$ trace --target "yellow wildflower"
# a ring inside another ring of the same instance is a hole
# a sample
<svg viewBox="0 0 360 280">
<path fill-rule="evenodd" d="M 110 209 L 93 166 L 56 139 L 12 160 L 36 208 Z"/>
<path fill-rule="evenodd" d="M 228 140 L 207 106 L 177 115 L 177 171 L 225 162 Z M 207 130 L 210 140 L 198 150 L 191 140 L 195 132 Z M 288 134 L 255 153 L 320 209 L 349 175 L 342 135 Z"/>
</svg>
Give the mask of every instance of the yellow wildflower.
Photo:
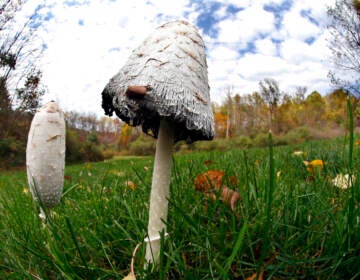
<svg viewBox="0 0 360 280">
<path fill-rule="evenodd" d="M 303 161 L 304 165 L 305 165 L 308 172 L 311 173 L 316 174 L 317 172 L 317 170 L 323 170 L 323 169 L 326 164 L 327 163 L 322 160 L 318 159 L 314 160 L 310 161 L 312 162 L 307 161 Z"/>
</svg>

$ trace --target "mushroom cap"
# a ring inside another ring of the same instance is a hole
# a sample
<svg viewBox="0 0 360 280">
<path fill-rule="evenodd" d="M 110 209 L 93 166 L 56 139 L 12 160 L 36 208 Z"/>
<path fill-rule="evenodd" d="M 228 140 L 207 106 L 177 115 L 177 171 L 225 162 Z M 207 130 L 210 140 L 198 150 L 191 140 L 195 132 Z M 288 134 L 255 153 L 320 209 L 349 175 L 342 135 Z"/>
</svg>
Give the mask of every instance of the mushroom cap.
<svg viewBox="0 0 360 280">
<path fill-rule="evenodd" d="M 157 138 L 159 128 L 160 118 L 167 118 L 173 121 L 175 128 L 174 142 L 181 140 L 193 141 L 200 140 L 211 140 L 214 136 L 214 118 L 210 99 L 204 43 L 195 26 L 180 20 L 167 23 L 159 27 L 135 49 L 122 69 L 108 83 L 102 93 L 102 106 L 106 114 L 110 116 L 115 112 L 123 121 L 133 126 L 141 125 L 144 132 Z"/>
<path fill-rule="evenodd" d="M 65 122 L 63 113 L 55 102 L 49 102 L 38 109 L 32 120 L 28 137 L 26 153 L 27 177 L 31 193 L 34 199 L 38 201 L 40 199 L 42 204 L 46 207 L 53 207 L 60 202 L 63 189 L 65 158 Z"/>
</svg>

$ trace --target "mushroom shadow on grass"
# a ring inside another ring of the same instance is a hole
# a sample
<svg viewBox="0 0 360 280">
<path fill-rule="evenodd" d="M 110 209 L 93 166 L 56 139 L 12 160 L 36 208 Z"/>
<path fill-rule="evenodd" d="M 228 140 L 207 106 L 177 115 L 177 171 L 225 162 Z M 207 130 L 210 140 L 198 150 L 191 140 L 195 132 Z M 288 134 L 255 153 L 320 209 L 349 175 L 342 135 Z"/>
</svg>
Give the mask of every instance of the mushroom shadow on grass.
<svg viewBox="0 0 360 280">
<path fill-rule="evenodd" d="M 195 26 L 183 21 L 173 21 L 160 26 L 135 49 L 121 70 L 108 83 L 102 93 L 102 106 L 106 114 L 110 116 L 115 112 L 117 116 L 130 125 L 134 126 L 141 125 L 143 132 L 157 138 L 157 142 L 150 197 L 150 203 L 148 233 L 146 255 L 146 262 L 157 263 L 159 259 L 160 247 L 160 235 L 162 231 L 166 236 L 166 225 L 168 208 L 169 190 L 172 156 L 172 148 L 174 143 L 181 140 L 192 142 L 198 140 L 211 140 L 214 136 L 214 119 L 210 100 L 205 51 L 204 43 Z"/>
</svg>

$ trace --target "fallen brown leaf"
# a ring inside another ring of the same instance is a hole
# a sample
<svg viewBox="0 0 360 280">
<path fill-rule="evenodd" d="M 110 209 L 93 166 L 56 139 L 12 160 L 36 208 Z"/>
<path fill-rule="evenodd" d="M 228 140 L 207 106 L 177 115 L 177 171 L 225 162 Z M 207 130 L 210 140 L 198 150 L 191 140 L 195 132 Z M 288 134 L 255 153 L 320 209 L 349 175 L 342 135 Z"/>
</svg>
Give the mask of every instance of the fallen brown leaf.
<svg viewBox="0 0 360 280">
<path fill-rule="evenodd" d="M 136 188 L 136 186 L 134 182 L 130 180 L 126 180 L 125 183 L 125 185 L 134 191 Z"/>
<path fill-rule="evenodd" d="M 225 175 L 225 171 L 215 170 L 210 170 L 206 172 L 197 176 L 194 181 L 196 190 L 202 192 L 207 196 L 215 200 L 216 200 L 216 192 L 220 192 L 220 198 L 224 203 L 229 204 L 232 210 L 235 211 L 236 202 L 241 201 L 240 193 L 229 188 L 223 184 L 223 179 Z M 237 186 L 237 180 L 234 176 L 229 178 L 229 182 L 234 186 Z"/>
<path fill-rule="evenodd" d="M 224 171 L 214 170 L 210 170 L 206 172 L 197 176 L 194 181 L 195 185 L 195 189 L 202 192 L 210 190 L 214 188 L 217 190 L 220 190 L 220 188 L 223 184 L 223 178 L 225 174 L 225 172 Z"/>
<path fill-rule="evenodd" d="M 246 278 L 246 280 L 254 280 L 259 279 L 257 280 L 263 280 L 264 274 L 264 273 L 263 269 L 262 269 L 259 274 L 259 277 L 258 274 L 256 273 L 255 273 L 252 275 Z M 258 276 L 258 278 L 256 277 Z"/>
</svg>

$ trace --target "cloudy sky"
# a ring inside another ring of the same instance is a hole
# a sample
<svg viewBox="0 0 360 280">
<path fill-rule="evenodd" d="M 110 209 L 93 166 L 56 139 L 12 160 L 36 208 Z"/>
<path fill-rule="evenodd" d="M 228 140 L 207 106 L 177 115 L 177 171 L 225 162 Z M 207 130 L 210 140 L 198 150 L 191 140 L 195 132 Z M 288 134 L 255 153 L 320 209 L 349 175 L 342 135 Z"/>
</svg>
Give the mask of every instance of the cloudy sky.
<svg viewBox="0 0 360 280">
<path fill-rule="evenodd" d="M 64 109 L 103 114 L 101 106 L 101 93 L 108 80 L 119 71 L 130 54 L 154 28 L 167 21 L 178 19 L 185 19 L 198 27 L 205 41 L 207 54 L 209 79 L 212 100 L 218 103 L 224 100 L 226 88 L 232 87 L 234 93 L 247 94 L 259 89 L 259 81 L 265 78 L 273 78 L 278 81 L 282 91 L 292 93 L 297 86 L 306 86 L 309 93 L 316 89 L 323 95 L 332 90 L 327 75 L 329 69 L 326 26 L 327 22 L 326 7 L 334 1 L 328 0 L 169 0 L 116 0 L 45 0 L 27 0 L 19 16 L 25 17 L 37 11 L 35 16 L 42 21 L 37 27 L 37 32 L 43 43 L 44 52 L 39 64 L 43 74 L 43 81 L 49 91 L 43 101 L 57 100 Z"/>
</svg>

